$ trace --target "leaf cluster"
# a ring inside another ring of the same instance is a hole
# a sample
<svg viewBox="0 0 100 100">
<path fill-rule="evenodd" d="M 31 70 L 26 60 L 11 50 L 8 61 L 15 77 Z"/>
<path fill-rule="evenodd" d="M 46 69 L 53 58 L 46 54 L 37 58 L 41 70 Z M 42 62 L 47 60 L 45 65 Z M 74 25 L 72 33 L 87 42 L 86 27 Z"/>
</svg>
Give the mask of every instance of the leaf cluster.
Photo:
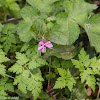
<svg viewBox="0 0 100 100">
<path fill-rule="evenodd" d="M 14 83 L 12 84 L 17 85 L 18 85 L 18 89 L 24 93 L 27 94 L 27 91 L 31 91 L 32 95 L 33 93 L 34 99 L 34 100 L 38 99 L 36 98 L 39 97 L 39 93 L 41 92 L 42 86 L 42 81 L 44 80 L 41 75 L 42 74 L 36 73 L 38 72 L 34 72 L 32 71 L 36 69 L 34 68 L 37 68 L 47 64 L 46 61 L 41 58 L 40 58 L 36 55 L 33 56 L 31 60 L 28 59 L 25 54 L 24 54 L 17 52 L 16 53 L 16 58 L 17 60 L 15 64 L 10 68 L 9 67 L 9 71 L 14 72 L 12 73 L 16 73 L 16 78 L 15 76 Z"/>
<path fill-rule="evenodd" d="M 79 69 L 81 78 L 81 80 L 82 84 L 85 80 L 88 84 L 88 86 L 92 88 L 94 92 L 95 90 L 96 81 L 95 74 L 100 74 L 100 59 L 96 59 L 96 57 L 89 59 L 89 55 L 87 55 L 85 51 L 83 50 L 85 49 L 81 49 L 79 56 L 78 54 L 79 60 L 72 59 L 73 66 L 74 64 L 75 66 L 75 67 Z"/>
<path fill-rule="evenodd" d="M 55 84 L 54 89 L 61 89 L 66 87 L 67 86 L 71 92 L 72 90 L 72 89 L 76 82 L 74 78 L 72 77 L 70 72 L 68 68 L 67 72 L 66 70 L 62 68 L 58 68 L 57 70 L 58 70 L 60 76 L 62 76 L 58 78 Z M 63 84 L 62 85 L 62 83 L 63 83 Z"/>
</svg>

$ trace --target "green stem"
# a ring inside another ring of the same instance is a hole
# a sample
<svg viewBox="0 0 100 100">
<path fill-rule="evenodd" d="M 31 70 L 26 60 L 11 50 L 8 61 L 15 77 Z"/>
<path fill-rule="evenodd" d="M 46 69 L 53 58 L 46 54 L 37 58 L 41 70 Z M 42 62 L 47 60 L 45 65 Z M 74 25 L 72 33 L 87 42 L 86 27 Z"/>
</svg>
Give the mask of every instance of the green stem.
<svg viewBox="0 0 100 100">
<path fill-rule="evenodd" d="M 4 74 L 4 75 L 13 79 L 15 79 L 15 78 L 7 74 Z"/>
</svg>

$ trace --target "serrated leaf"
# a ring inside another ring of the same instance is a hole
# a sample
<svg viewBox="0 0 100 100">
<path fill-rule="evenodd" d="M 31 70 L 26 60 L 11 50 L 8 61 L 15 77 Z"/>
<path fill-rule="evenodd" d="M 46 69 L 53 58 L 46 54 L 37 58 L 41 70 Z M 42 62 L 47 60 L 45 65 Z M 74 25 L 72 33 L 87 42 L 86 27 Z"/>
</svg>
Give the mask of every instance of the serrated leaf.
<svg viewBox="0 0 100 100">
<path fill-rule="evenodd" d="M 58 71 L 61 77 L 58 78 L 56 82 L 54 87 L 55 89 L 59 88 L 63 89 L 61 88 L 65 88 L 66 85 L 68 87 L 71 92 L 72 90 L 72 89 L 76 82 L 73 77 L 72 77 L 70 72 L 68 68 L 67 72 L 66 70 L 62 68 L 58 68 Z M 62 85 L 62 83 L 63 83 L 63 84 Z"/>
<path fill-rule="evenodd" d="M 43 65 L 47 65 L 47 62 L 41 58 L 40 58 L 36 55 L 35 54 L 32 58 L 32 60 L 30 61 L 28 65 L 29 69 L 31 69 L 43 66 Z"/>
<path fill-rule="evenodd" d="M 52 9 L 51 4 L 57 1 L 60 1 L 58 0 L 51 0 L 53 1 L 49 0 L 44 1 L 46 0 L 27 0 L 28 3 L 39 10 L 41 12 L 45 12 L 46 13 L 51 12 Z"/>
<path fill-rule="evenodd" d="M 0 65 L 0 74 L 4 76 L 5 76 L 6 69 L 5 68 L 7 67 L 1 64 Z"/>
<path fill-rule="evenodd" d="M 95 56 L 94 58 L 90 59 L 91 64 L 90 65 L 95 73 L 98 74 L 100 73 L 100 59 L 97 60 Z"/>
<path fill-rule="evenodd" d="M 0 63 L 6 62 L 10 60 L 7 58 L 7 56 L 6 58 L 4 54 L 0 54 Z M 3 52 L 3 51 L 2 50 L 2 52 Z"/>
<path fill-rule="evenodd" d="M 55 43 L 57 44 L 64 45 L 70 45 L 72 44 L 78 39 L 80 31 L 78 24 L 82 25 L 83 26 L 85 21 L 88 19 L 88 15 L 92 10 L 97 8 L 97 6 L 92 4 L 87 3 L 83 0 L 77 0 L 67 1 L 67 0 L 63 2 L 63 7 L 64 7 L 66 12 L 68 13 L 68 17 L 64 18 L 60 18 L 60 17 L 58 18 L 57 23 L 53 28 L 51 33 L 50 34 L 50 40 Z"/>
<path fill-rule="evenodd" d="M 14 88 L 12 83 L 8 82 L 10 83 L 6 82 L 11 80 L 7 80 L 9 79 L 6 77 L 2 78 L 0 80 L 0 98 L 5 97 L 9 94 L 6 93 L 7 90 L 13 92 L 14 92 Z"/>
<path fill-rule="evenodd" d="M 100 27 L 99 29 L 100 25 L 100 14 L 96 14 L 96 15 L 91 16 L 89 20 L 88 19 L 84 27 L 87 33 L 91 46 L 95 47 L 96 51 L 99 52 L 100 52 L 100 44 L 99 46 L 100 42 L 100 38 L 99 40 L 100 36 Z"/>
<path fill-rule="evenodd" d="M 66 87 L 66 83 L 65 79 L 64 79 L 60 77 L 59 77 L 56 82 L 54 87 L 52 88 L 57 89 L 57 88 L 60 89 L 65 88 Z M 62 85 L 62 83 L 63 83 L 63 84 Z"/>
<path fill-rule="evenodd" d="M 92 88 L 95 93 L 95 90 L 96 80 L 94 76 L 95 75 L 90 75 L 92 76 L 88 76 L 87 79 L 88 86 Z"/>
<path fill-rule="evenodd" d="M 46 32 L 47 27 L 45 22 L 44 21 L 40 19 L 36 19 L 34 23 L 35 23 L 36 29 L 40 31 L 38 32 Z"/>
<path fill-rule="evenodd" d="M 84 49 L 82 48 L 79 55 L 79 60 L 82 62 L 84 62 L 89 59 L 89 55 L 86 55 L 86 53 Z"/>
<path fill-rule="evenodd" d="M 16 85 L 18 84 L 18 89 L 24 93 L 26 94 L 27 92 L 27 86 L 29 74 L 29 71 L 25 70 L 23 70 L 23 73 L 18 76 L 15 77 L 14 82 L 13 84 Z"/>
<path fill-rule="evenodd" d="M 26 6 L 23 8 L 22 9 L 20 12 L 21 16 L 25 19 L 23 20 L 31 19 L 29 20 L 34 20 L 38 18 L 37 14 L 37 10 L 34 8 L 30 6 Z"/>
<path fill-rule="evenodd" d="M 76 38 L 77 40 L 80 32 L 79 26 L 76 24 L 77 23 L 69 19 L 65 20 L 67 19 L 60 21 L 58 22 L 58 26 L 54 26 L 52 32 L 50 34 L 50 40 L 55 43 L 58 44 L 63 45 L 67 45 L 65 44 L 70 45 L 75 42 Z"/>
<path fill-rule="evenodd" d="M 64 78 L 66 78 L 66 76 L 67 74 L 65 69 L 61 68 L 57 68 L 58 71 L 60 76 Z"/>
<path fill-rule="evenodd" d="M 29 46 L 29 44 L 24 44 L 21 49 L 20 52 L 23 52 L 27 50 Z"/>
<path fill-rule="evenodd" d="M 3 36 L 1 35 L 2 38 L 0 40 L 3 44 L 3 47 L 6 53 L 7 53 L 13 44 L 16 44 L 15 34 L 14 36 L 16 29 L 15 31 L 16 26 L 13 24 L 7 24 L 9 25 L 5 25 L 2 29 L 2 33 L 1 34 L 5 35 Z"/>
<path fill-rule="evenodd" d="M 80 24 L 81 23 L 83 23 L 87 18 L 89 13 L 98 7 L 96 6 L 98 5 L 88 3 L 83 0 L 75 0 L 67 1 L 68 0 L 64 1 L 63 6 L 64 7 L 66 8 L 66 12 L 68 13 L 69 18 L 70 18 Z"/>
<path fill-rule="evenodd" d="M 14 64 L 10 69 L 9 67 L 9 71 L 13 72 L 14 73 L 18 74 L 22 73 L 22 66 L 16 63 L 17 64 Z"/>
<path fill-rule="evenodd" d="M 13 84 L 9 83 L 6 83 L 5 85 L 5 89 L 9 91 L 14 92 L 14 88 Z"/>
<path fill-rule="evenodd" d="M 27 20 L 19 22 L 18 26 L 17 27 L 17 34 L 18 34 L 21 41 L 25 42 L 29 42 L 32 38 L 31 31 L 30 30 L 32 25 L 32 21 L 28 19 Z"/>
<path fill-rule="evenodd" d="M 25 54 L 22 54 L 18 52 L 16 52 L 16 57 L 17 61 L 16 61 L 19 65 L 23 65 L 27 63 L 29 61 L 26 56 Z"/>
<path fill-rule="evenodd" d="M 79 56 L 78 54 L 79 60 L 73 60 L 72 58 L 72 62 L 75 66 L 75 67 L 79 69 L 81 78 L 81 80 L 82 84 L 85 80 L 88 84 L 88 86 L 90 86 L 93 90 L 94 92 L 95 90 L 95 88 L 96 80 L 94 76 L 95 74 L 99 74 L 100 72 L 100 60 L 97 60 L 96 57 L 95 57 L 91 59 L 89 59 L 89 55 L 87 55 L 84 49 L 81 49 Z"/>
<path fill-rule="evenodd" d="M 31 90 L 34 97 L 34 100 L 38 99 L 36 98 L 39 97 L 39 93 L 41 93 L 42 85 L 41 81 L 43 81 L 43 78 L 38 74 L 34 74 L 36 75 L 32 75 L 31 78 L 29 78 L 28 82 L 30 83 L 27 87 L 27 88 L 30 92 Z"/>
</svg>

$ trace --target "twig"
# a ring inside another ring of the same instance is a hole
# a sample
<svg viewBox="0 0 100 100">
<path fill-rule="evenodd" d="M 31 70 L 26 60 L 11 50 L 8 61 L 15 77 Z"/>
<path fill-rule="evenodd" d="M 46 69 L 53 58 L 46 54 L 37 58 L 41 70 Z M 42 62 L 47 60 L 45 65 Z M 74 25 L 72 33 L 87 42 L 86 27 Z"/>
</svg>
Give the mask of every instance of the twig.
<svg viewBox="0 0 100 100">
<path fill-rule="evenodd" d="M 16 21 L 23 20 L 23 18 L 18 18 L 10 20 L 2 22 L 1 23 L 2 25 L 5 24 L 11 23 Z"/>
<path fill-rule="evenodd" d="M 57 89 L 52 89 L 54 90 L 51 90 L 47 93 L 51 93 L 55 91 Z"/>
<path fill-rule="evenodd" d="M 53 96 L 52 94 L 48 93 L 49 96 L 55 100 L 56 100 Z"/>
<path fill-rule="evenodd" d="M 97 98 L 99 98 L 100 92 L 100 87 L 99 85 L 98 95 L 97 93 Z"/>
</svg>

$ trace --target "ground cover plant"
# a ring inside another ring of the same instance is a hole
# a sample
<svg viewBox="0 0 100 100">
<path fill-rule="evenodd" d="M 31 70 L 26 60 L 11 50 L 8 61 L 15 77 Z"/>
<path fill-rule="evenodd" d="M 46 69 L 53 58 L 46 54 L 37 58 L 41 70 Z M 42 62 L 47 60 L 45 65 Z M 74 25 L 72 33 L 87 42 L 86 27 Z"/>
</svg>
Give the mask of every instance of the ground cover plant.
<svg viewBox="0 0 100 100">
<path fill-rule="evenodd" d="M 95 99 L 99 100 L 100 90 L 100 31 L 100 0 L 0 0 L 0 22 L 1 20 L 0 27 L 0 100 L 14 99 L 25 100 L 90 100 Z"/>
</svg>

